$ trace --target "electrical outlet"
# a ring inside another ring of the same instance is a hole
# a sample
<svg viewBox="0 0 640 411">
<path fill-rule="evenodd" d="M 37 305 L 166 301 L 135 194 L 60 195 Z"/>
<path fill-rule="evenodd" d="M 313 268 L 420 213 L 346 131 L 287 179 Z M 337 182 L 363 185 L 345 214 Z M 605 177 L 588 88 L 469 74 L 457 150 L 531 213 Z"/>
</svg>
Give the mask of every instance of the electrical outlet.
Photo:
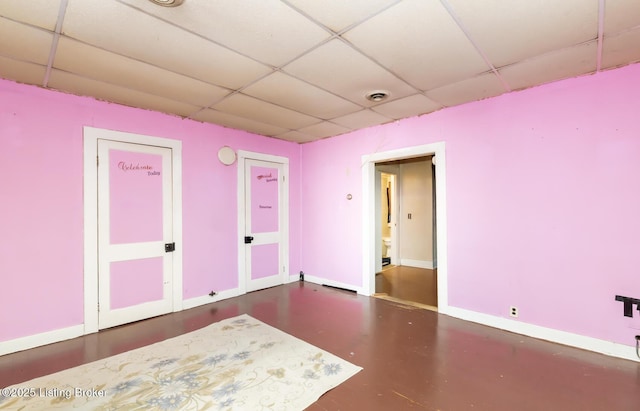
<svg viewBox="0 0 640 411">
<path fill-rule="evenodd" d="M 516 318 L 518 317 L 518 308 L 514 306 L 511 306 L 510 309 L 510 316 Z"/>
</svg>

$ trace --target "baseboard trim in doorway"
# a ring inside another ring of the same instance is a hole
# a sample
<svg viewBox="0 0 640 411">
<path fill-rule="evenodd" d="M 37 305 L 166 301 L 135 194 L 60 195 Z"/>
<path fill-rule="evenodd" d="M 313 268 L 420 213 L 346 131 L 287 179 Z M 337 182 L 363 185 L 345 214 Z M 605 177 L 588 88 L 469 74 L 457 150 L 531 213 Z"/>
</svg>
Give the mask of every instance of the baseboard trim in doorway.
<svg viewBox="0 0 640 411">
<path fill-rule="evenodd" d="M 386 293 L 374 293 L 373 297 L 382 299 L 396 303 L 417 308 L 429 310 L 434 312 L 438 312 L 438 308 L 434 306 L 429 305 L 411 301 L 409 301 L 390 296 Z"/>
<path fill-rule="evenodd" d="M 400 265 L 404 266 L 408 266 L 418 268 L 428 269 L 432 269 L 434 268 L 433 261 L 428 261 L 408 259 L 401 259 L 400 261 Z"/>
</svg>

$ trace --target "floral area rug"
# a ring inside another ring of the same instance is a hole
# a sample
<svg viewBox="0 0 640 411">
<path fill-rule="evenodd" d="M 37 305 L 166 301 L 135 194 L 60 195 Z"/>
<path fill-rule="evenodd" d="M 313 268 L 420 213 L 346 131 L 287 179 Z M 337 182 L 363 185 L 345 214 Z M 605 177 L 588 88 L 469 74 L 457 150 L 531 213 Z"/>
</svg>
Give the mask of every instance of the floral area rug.
<svg viewBox="0 0 640 411">
<path fill-rule="evenodd" d="M 0 395 L 0 409 L 31 410 L 79 409 L 86 410 L 227 410 L 246 411 L 273 410 L 302 410 L 310 405 L 324 393 L 356 374 L 361 368 L 246 315 L 241 315 L 184 335 L 94 362 L 2 389 Z"/>
</svg>

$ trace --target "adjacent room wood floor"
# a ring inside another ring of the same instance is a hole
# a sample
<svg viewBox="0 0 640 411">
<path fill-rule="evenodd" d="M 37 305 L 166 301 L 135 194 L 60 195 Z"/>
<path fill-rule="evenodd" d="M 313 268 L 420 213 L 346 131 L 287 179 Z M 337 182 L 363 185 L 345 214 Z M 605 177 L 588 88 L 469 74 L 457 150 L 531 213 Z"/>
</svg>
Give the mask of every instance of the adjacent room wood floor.
<svg viewBox="0 0 640 411">
<path fill-rule="evenodd" d="M 68 341 L 0 357 L 0 387 L 24 382 L 30 379 L 146 345 L 194 330 L 223 319 L 245 313 L 365 368 L 346 382 L 325 394 L 307 410 L 477 410 L 500 411 L 580 410 L 627 411 L 640 410 L 640 364 L 563 346 L 459 320 L 431 311 L 306 283 L 294 283 L 256 292 L 189 310 L 118 327 Z"/>
<path fill-rule="evenodd" d="M 384 294 L 396 299 L 437 307 L 437 271 L 433 269 L 428 269 L 405 266 L 391 266 L 383 268 L 381 272 L 376 274 L 376 293 L 380 294 Z"/>
</svg>

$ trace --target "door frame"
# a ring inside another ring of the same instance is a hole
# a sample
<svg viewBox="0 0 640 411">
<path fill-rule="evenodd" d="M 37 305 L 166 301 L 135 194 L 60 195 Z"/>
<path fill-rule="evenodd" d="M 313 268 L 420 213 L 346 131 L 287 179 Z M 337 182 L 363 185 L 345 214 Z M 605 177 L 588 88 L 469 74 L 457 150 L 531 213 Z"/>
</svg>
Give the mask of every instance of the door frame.
<svg viewBox="0 0 640 411">
<path fill-rule="evenodd" d="M 285 157 L 241 150 L 237 150 L 237 169 L 238 173 L 237 184 L 237 195 L 238 237 L 237 241 L 238 247 L 238 290 L 239 294 L 247 294 L 246 261 L 246 247 L 244 240 L 246 225 L 244 212 L 246 208 L 245 199 L 246 190 L 245 183 L 245 163 L 246 159 L 264 161 L 281 164 L 283 169 L 282 173 L 283 181 L 281 181 L 279 217 L 281 234 L 280 253 L 279 257 L 284 269 L 281 273 L 282 284 L 290 283 L 289 266 L 289 159 Z"/>
<path fill-rule="evenodd" d="M 391 201 L 391 214 L 392 218 L 391 235 L 391 245 L 392 249 L 391 256 L 391 263 L 395 265 L 399 265 L 400 257 L 399 250 L 400 240 L 399 242 L 400 223 L 399 214 L 400 210 L 398 198 L 400 197 L 400 189 L 399 185 L 400 177 L 400 168 L 395 165 L 387 166 L 389 165 L 382 166 L 375 166 L 375 214 L 380 216 L 382 208 L 382 198 L 381 176 L 383 173 L 389 175 L 392 181 L 392 188 L 390 197 Z M 376 274 L 382 271 L 382 250 L 380 246 L 375 248 L 376 254 L 375 258 L 376 268 Z M 382 223 L 379 217 L 376 221 L 375 229 L 376 243 L 380 245 L 382 242 Z"/>
<path fill-rule="evenodd" d="M 84 174 L 83 183 L 84 191 L 83 195 L 84 209 L 84 334 L 97 332 L 99 328 L 98 313 L 99 290 L 98 289 L 98 187 L 97 158 L 98 140 L 103 139 L 135 144 L 163 147 L 172 149 L 172 154 L 173 224 L 173 240 L 177 245 L 173 258 L 173 265 L 172 312 L 182 311 L 183 303 L 182 292 L 183 282 L 182 261 L 183 257 L 182 246 L 182 142 L 177 140 L 84 126 L 83 131 L 83 168 Z"/>
<path fill-rule="evenodd" d="M 363 197 L 362 206 L 362 268 L 363 266 L 361 294 L 370 295 L 375 294 L 376 252 L 376 230 L 375 223 L 376 219 L 375 208 L 375 167 L 376 163 L 433 155 L 436 159 L 436 217 L 438 230 L 437 235 L 437 259 L 438 263 L 437 278 L 438 311 L 446 314 L 449 308 L 448 301 L 447 235 L 446 176 L 445 142 L 438 142 L 423 145 L 369 154 L 362 156 L 362 193 Z"/>
</svg>

